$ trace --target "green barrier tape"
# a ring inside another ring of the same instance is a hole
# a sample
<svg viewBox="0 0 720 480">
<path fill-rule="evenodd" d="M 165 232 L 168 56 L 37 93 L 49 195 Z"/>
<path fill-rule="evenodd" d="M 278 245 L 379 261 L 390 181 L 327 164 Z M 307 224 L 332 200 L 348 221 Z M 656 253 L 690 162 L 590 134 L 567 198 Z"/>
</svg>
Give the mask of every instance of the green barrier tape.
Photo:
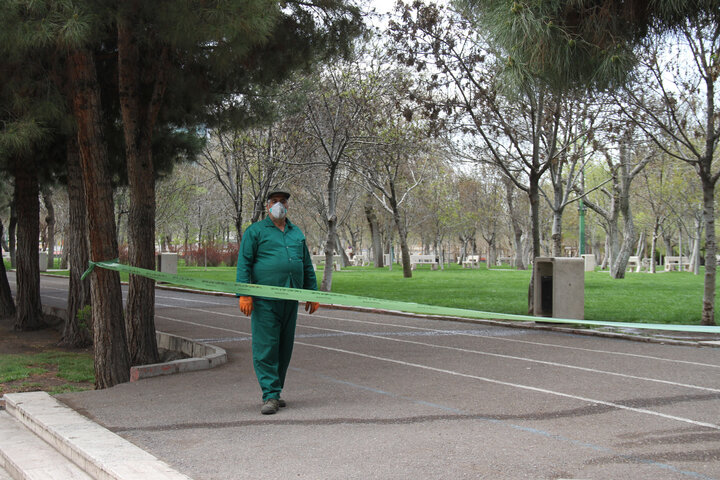
<svg viewBox="0 0 720 480">
<path fill-rule="evenodd" d="M 720 327 L 715 326 L 635 323 L 568 319 L 497 313 L 463 309 L 365 297 L 345 294 L 270 286 L 201 279 L 155 271 L 121 264 L 116 261 L 104 261 L 100 262 L 91 262 L 87 271 L 83 275 L 83 279 L 96 267 L 138 275 L 166 283 L 211 290 L 227 293 L 287 300 L 308 301 L 329 304 L 399 311 L 409 313 L 482 319 L 525 321 L 610 327 L 661 330 L 702 333 L 720 333 Z"/>
</svg>

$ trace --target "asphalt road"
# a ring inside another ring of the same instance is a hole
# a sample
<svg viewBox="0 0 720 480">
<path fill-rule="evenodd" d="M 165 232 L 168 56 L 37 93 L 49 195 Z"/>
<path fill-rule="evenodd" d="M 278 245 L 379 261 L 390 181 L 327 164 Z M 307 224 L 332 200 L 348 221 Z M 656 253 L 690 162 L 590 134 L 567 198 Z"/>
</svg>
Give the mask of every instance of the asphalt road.
<svg viewBox="0 0 720 480">
<path fill-rule="evenodd" d="M 157 290 L 156 295 L 156 329 L 220 346 L 228 351 L 228 364 L 211 370 L 153 378 L 108 389 L 59 395 L 60 400 L 196 479 L 294 478 L 311 479 L 478 479 L 701 479 L 720 478 L 720 348 L 675 346 L 542 331 L 322 308 L 313 315 L 300 314 L 294 354 L 283 396 L 289 405 L 274 416 L 260 415 L 260 392 L 252 370 L 248 319 L 239 312 L 234 298 Z M 44 303 L 64 306 L 66 279 L 42 277 L 42 294 Z"/>
</svg>

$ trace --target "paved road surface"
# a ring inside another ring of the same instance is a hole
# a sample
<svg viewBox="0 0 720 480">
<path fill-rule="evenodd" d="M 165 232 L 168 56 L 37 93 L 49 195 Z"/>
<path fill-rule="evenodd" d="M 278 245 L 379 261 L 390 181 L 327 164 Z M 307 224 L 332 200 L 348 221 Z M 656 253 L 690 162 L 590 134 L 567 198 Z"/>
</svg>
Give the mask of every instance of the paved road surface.
<svg viewBox="0 0 720 480">
<path fill-rule="evenodd" d="M 273 416 L 260 416 L 260 393 L 252 370 L 248 319 L 240 313 L 233 298 L 157 290 L 156 295 L 157 329 L 220 346 L 228 351 L 229 363 L 213 370 L 153 378 L 108 389 L 60 395 L 62 401 L 196 479 L 294 478 L 309 479 L 522 479 L 720 479 L 720 348 L 671 346 L 560 333 L 321 308 L 315 315 L 299 315 L 295 350 L 284 394 L 289 406 Z M 42 277 L 43 302 L 64 305 L 66 280 Z"/>
</svg>

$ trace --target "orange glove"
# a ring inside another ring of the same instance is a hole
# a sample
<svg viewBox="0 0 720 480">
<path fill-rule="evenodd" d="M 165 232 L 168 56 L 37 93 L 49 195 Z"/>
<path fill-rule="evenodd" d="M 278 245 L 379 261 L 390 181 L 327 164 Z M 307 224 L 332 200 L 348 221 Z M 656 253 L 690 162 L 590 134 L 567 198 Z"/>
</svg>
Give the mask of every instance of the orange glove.
<svg viewBox="0 0 720 480">
<path fill-rule="evenodd" d="M 251 296 L 239 296 L 239 308 L 245 315 L 250 316 L 252 312 L 253 308 L 253 302 Z"/>
<path fill-rule="evenodd" d="M 305 310 L 310 314 L 314 313 L 319 307 L 320 304 L 317 302 L 306 302 L 305 305 Z"/>
</svg>

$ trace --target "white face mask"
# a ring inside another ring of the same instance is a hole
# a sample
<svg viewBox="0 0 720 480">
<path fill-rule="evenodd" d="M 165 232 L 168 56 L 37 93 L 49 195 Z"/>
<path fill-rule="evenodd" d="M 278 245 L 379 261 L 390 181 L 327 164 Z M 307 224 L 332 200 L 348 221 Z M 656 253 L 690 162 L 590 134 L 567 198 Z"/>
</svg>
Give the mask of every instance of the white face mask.
<svg viewBox="0 0 720 480">
<path fill-rule="evenodd" d="M 286 217 L 287 210 L 285 207 L 281 202 L 276 202 L 269 210 L 269 211 L 273 218 L 280 220 Z"/>
</svg>

